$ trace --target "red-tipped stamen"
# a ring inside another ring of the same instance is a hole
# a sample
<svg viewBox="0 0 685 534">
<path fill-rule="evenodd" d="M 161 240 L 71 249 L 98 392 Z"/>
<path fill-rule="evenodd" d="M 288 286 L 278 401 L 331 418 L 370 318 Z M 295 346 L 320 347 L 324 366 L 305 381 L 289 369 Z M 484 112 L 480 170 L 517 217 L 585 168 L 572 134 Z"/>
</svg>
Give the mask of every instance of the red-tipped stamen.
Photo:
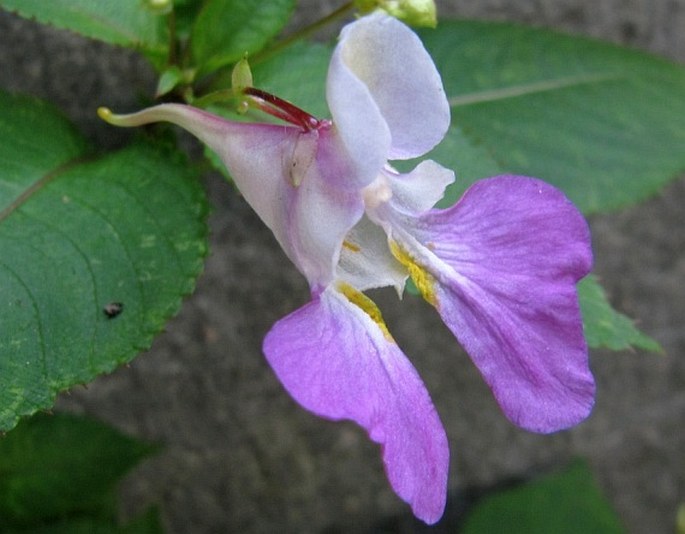
<svg viewBox="0 0 685 534">
<path fill-rule="evenodd" d="M 252 99 L 261 110 L 280 119 L 300 127 L 307 131 L 318 129 L 323 124 L 320 120 L 289 102 L 269 93 L 253 87 L 248 87 L 243 89 L 243 93 L 252 97 Z"/>
</svg>

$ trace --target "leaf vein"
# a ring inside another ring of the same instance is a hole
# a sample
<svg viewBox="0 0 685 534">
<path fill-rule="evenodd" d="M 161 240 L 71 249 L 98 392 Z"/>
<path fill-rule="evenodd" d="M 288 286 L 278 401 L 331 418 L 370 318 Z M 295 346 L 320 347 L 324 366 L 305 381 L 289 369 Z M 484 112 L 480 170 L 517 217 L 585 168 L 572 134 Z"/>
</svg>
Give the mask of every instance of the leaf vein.
<svg viewBox="0 0 685 534">
<path fill-rule="evenodd" d="M 67 241 L 76 252 L 82 259 L 87 271 L 90 275 L 93 301 L 95 309 L 97 309 L 98 300 L 97 279 L 88 256 L 81 248 L 77 241 L 72 238 L 70 234 L 62 230 L 59 226 L 39 217 L 34 214 L 23 214 L 28 218 L 44 226 Z M 93 321 L 93 326 L 90 338 L 90 349 L 88 352 L 88 363 L 91 373 L 95 371 L 94 359 L 95 349 L 95 340 L 97 336 L 97 321 Z"/>
<path fill-rule="evenodd" d="M 6 262 L 0 263 L 15 279 L 24 290 L 27 296 L 30 301 L 36 317 L 36 325 L 40 348 L 41 373 L 45 384 L 49 387 L 49 378 L 47 370 L 47 351 L 40 310 L 38 302 L 30 288 L 24 281 L 22 277 Z M 31 246 L 37 253 L 43 254 L 43 252 Z M 11 237 L 5 236 L 6 239 L 12 239 Z"/>
<path fill-rule="evenodd" d="M 31 184 L 25 189 L 6 207 L 0 211 L 0 223 L 8 217 L 15 211 L 28 201 L 32 196 L 41 190 L 54 179 L 74 166 L 83 162 L 88 158 L 78 157 L 57 166 L 54 170 L 50 171 Z"/>
<path fill-rule="evenodd" d="M 618 80 L 623 76 L 614 73 L 610 74 L 591 74 L 583 76 L 575 76 L 529 83 L 496 89 L 471 93 L 450 97 L 448 100 L 450 107 L 455 107 L 519 97 L 534 94 L 579 86 Z"/>
</svg>

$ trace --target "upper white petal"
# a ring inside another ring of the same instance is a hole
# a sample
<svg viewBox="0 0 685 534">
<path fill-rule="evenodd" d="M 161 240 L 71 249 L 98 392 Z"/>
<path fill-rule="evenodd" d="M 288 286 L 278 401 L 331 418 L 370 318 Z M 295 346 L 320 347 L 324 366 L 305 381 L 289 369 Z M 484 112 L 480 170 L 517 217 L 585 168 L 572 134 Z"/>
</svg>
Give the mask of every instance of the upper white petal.
<svg viewBox="0 0 685 534">
<path fill-rule="evenodd" d="M 355 135 L 347 132 L 348 128 L 356 129 L 360 142 L 376 132 L 378 117 L 369 100 L 375 104 L 388 128 L 391 138 L 387 159 L 407 159 L 424 155 L 442 140 L 450 124 L 450 111 L 440 76 L 431 58 L 418 37 L 411 29 L 396 19 L 379 13 L 374 13 L 346 26 L 343 30 L 330 67 L 328 83 L 328 99 L 332 114 L 344 137 Z M 376 143 L 386 140 L 375 139 Z M 360 90 L 360 83 L 366 90 Z"/>
<path fill-rule="evenodd" d="M 355 173 L 344 178 L 353 186 L 361 188 L 372 182 L 387 160 L 391 142 L 391 136 L 388 125 L 374 97 L 365 83 L 347 64 L 345 51 L 346 45 L 345 41 L 341 41 L 332 56 L 327 77 L 326 96 L 333 120 L 339 152 L 346 155 L 355 165 Z"/>
</svg>

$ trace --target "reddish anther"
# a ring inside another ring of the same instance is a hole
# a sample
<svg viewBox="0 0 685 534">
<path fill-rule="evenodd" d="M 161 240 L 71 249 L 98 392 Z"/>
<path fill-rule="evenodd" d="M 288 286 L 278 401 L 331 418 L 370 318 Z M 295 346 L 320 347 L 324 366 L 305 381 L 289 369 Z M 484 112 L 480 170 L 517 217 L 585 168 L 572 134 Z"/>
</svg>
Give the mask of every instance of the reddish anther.
<svg viewBox="0 0 685 534">
<path fill-rule="evenodd" d="M 302 128 L 306 131 L 317 130 L 323 123 L 313 116 L 289 102 L 262 90 L 252 87 L 246 87 L 243 92 L 247 95 L 251 96 L 261 110 L 271 115 Z"/>
</svg>

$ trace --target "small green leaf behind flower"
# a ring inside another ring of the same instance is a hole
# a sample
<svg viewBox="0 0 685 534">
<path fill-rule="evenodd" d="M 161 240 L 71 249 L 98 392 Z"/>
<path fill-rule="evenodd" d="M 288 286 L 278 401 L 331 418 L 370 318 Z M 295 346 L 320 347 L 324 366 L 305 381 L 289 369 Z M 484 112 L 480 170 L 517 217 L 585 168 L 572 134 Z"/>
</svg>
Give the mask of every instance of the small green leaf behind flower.
<svg viewBox="0 0 685 534">
<path fill-rule="evenodd" d="M 192 69 L 182 69 L 175 65 L 172 65 L 164 70 L 161 74 L 159 78 L 155 95 L 156 98 L 167 94 L 174 90 L 178 87 L 185 84 L 190 84 L 193 80 L 195 73 Z"/>
<path fill-rule="evenodd" d="M 589 346 L 597 348 L 607 348 L 613 350 L 624 350 L 633 347 L 655 352 L 659 352 L 663 350 L 657 341 L 638 330 L 631 319 L 613 309 L 608 301 L 605 293 L 595 276 L 590 275 L 579 283 L 579 295 L 584 324 L 586 338 Z"/>
<path fill-rule="evenodd" d="M 579 460 L 564 471 L 548 475 L 513 488 L 489 495 L 477 504 L 467 519 L 462 534 L 473 534 L 506 532 L 510 534 L 623 534 L 625 530 L 616 514 L 600 491 L 586 462 Z"/>
<path fill-rule="evenodd" d="M 175 89 L 181 82 L 183 78 L 182 70 L 178 66 L 174 65 L 163 71 L 158 81 L 155 97 L 159 97 L 164 95 Z"/>
<path fill-rule="evenodd" d="M 261 0 L 257 2 L 246 2 L 242 0 L 207 0 L 194 22 L 191 38 L 191 46 L 193 59 L 201 74 L 207 74 L 221 67 L 234 63 L 243 57 L 245 53 L 253 54 L 261 49 L 280 32 L 289 19 L 295 6 L 295 0 Z"/>
<path fill-rule="evenodd" d="M 162 534 L 161 526 L 157 512 L 151 509 L 141 517 L 124 526 L 117 525 L 116 486 L 125 474 L 141 461 L 157 451 L 157 447 L 137 441 L 97 421 L 65 414 L 46 415 L 40 414 L 24 421 L 8 434 L 0 438 L 0 528 L 1 532 L 99 533 Z"/>
</svg>

